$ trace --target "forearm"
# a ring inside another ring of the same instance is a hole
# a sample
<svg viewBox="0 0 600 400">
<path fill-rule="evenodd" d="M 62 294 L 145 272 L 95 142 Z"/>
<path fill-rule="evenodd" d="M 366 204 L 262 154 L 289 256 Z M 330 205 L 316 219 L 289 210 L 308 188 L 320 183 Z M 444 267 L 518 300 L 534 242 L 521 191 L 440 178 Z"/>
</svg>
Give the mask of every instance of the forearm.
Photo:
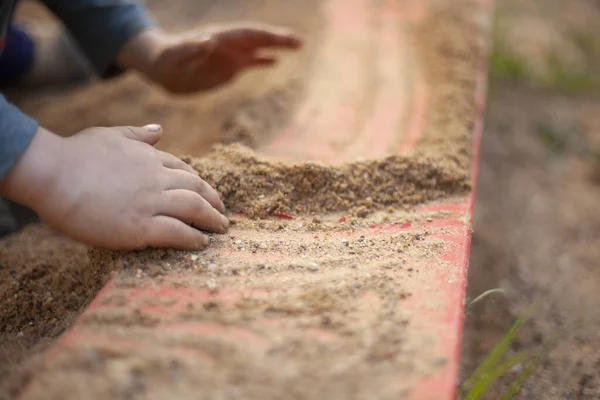
<svg viewBox="0 0 600 400">
<path fill-rule="evenodd" d="M 128 43 L 142 33 L 154 27 L 154 22 L 141 5 L 136 0 L 82 0 L 78 1 L 64 0 L 42 0 L 48 7 L 66 26 L 100 76 L 106 77 L 114 73 L 116 67 L 128 67 L 128 65 L 117 65 L 116 62 L 119 54 Z"/>
<path fill-rule="evenodd" d="M 46 200 L 47 193 L 53 187 L 57 172 L 57 166 L 62 156 L 62 143 L 64 139 L 42 128 L 38 127 L 25 151 L 20 155 L 10 170 L 5 174 L 0 182 L 0 195 L 15 202 L 29 207 L 37 211 L 37 205 Z"/>
</svg>

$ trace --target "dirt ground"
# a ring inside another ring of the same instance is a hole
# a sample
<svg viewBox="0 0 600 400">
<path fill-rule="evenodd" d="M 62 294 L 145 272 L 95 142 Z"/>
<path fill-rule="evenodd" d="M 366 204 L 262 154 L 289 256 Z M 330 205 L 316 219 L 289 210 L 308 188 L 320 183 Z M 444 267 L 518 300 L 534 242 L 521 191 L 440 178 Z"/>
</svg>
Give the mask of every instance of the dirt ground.
<svg viewBox="0 0 600 400">
<path fill-rule="evenodd" d="M 244 19 L 288 25 L 307 40 L 305 52 L 288 58 L 277 70 L 253 72 L 227 89 L 199 97 L 171 99 L 133 76 L 66 92 L 10 93 L 15 101 L 49 128 L 67 136 L 91 125 L 162 123 L 169 135 L 160 147 L 176 154 L 192 154 L 186 159 L 220 191 L 229 210 L 254 218 L 250 221 L 231 215 L 237 236 L 217 237 L 209 251 L 197 254 L 164 251 L 126 254 L 92 251 L 89 259 L 83 247 L 35 225 L 1 243 L 0 256 L 2 291 L 2 349 L 7 360 L 0 372 L 7 394 L 21 393 L 38 365 L 40 351 L 71 323 L 74 315 L 89 303 L 111 273 L 116 290 L 86 319 L 78 329 L 84 331 L 87 347 L 65 352 L 43 368 L 27 395 L 33 398 L 60 398 L 67 390 L 74 397 L 92 387 L 98 396 L 165 395 L 163 381 L 177 382 L 177 393 L 187 397 L 201 384 L 207 396 L 267 398 L 365 398 L 376 391 L 381 398 L 397 398 L 407 391 L 390 372 L 401 371 L 406 386 L 445 364 L 436 357 L 427 335 L 405 329 L 411 323 L 401 304 L 432 273 L 415 267 L 440 255 L 442 245 L 420 224 L 413 233 L 386 237 L 386 244 L 360 233 L 375 222 L 394 222 L 398 227 L 419 220 L 434 223 L 448 216 L 443 213 L 419 213 L 412 206 L 426 203 L 463 201 L 471 186 L 470 178 L 472 130 L 476 113 L 474 71 L 483 53 L 479 16 L 470 14 L 481 2 L 466 0 L 459 2 L 435 2 L 425 22 L 416 29 L 407 29 L 407 20 L 396 20 L 392 45 L 410 49 L 403 55 L 415 63 L 407 67 L 411 78 L 421 74 L 430 86 L 430 106 L 414 156 L 399 156 L 398 143 L 406 139 L 401 128 L 376 146 L 375 159 L 357 160 L 353 137 L 370 144 L 361 124 L 348 125 L 348 131 L 335 132 L 337 142 L 323 145 L 344 154 L 335 166 L 315 162 L 312 151 L 322 132 L 307 130 L 307 136 L 300 136 L 293 163 L 276 161 L 261 154 L 263 146 L 278 138 L 282 127 L 295 117 L 320 129 L 329 125 L 316 114 L 298 112 L 301 103 L 319 104 L 320 92 L 326 95 L 329 70 L 318 47 L 322 40 L 336 51 L 346 51 L 345 42 L 327 42 L 323 24 L 323 2 L 234 1 L 216 2 L 148 2 L 160 21 L 173 30 L 186 29 L 199 21 L 222 22 Z M 377 79 L 377 57 L 391 56 L 385 51 L 373 52 L 379 18 L 384 18 L 383 2 L 369 1 L 368 38 L 348 54 L 366 61 L 365 74 L 338 77 L 363 84 L 366 92 L 348 93 L 367 102 L 356 107 L 355 114 L 366 120 L 377 95 L 389 82 Z M 165 307 L 180 307 L 179 302 L 163 304 L 155 297 L 128 304 L 132 284 L 151 287 L 167 282 L 177 289 L 177 296 L 186 296 L 188 286 L 223 294 L 250 292 L 232 304 L 194 298 L 175 314 L 155 316 Z M 254 333 L 232 343 L 228 336 L 199 338 L 181 329 L 183 321 L 203 330 L 215 323 L 225 324 L 234 336 L 250 326 Z M 254 322 L 258 316 L 275 319 L 276 331 Z M 296 328 L 319 331 L 321 341 L 299 334 Z M 241 142 L 249 146 L 232 145 L 210 148 L 214 142 Z M 324 90 L 310 93 L 311 82 L 319 82 Z M 27 302 L 19 301 L 27 284 Z M 256 347 L 246 346 L 246 340 L 256 340 Z M 415 90 L 410 78 L 405 90 Z M 293 222 L 288 214 L 305 218 Z"/>
<path fill-rule="evenodd" d="M 600 399 L 600 316 L 597 310 L 600 276 L 598 238 L 600 227 L 598 165 L 600 94 L 597 84 L 599 74 L 600 4 L 592 1 L 505 1 L 498 4 L 495 55 L 492 59 L 492 74 L 477 193 L 468 295 L 473 298 L 488 289 L 503 288 L 507 295 L 495 294 L 468 308 L 463 345 L 463 367 L 465 376 L 477 366 L 507 331 L 514 319 L 536 301 L 541 300 L 541 306 L 519 336 L 511 351 L 515 353 L 524 349 L 538 349 L 558 338 L 558 345 L 544 360 L 516 397 L 522 399 Z M 523 370 L 523 365 L 517 365 L 486 398 L 499 399 Z"/>
</svg>

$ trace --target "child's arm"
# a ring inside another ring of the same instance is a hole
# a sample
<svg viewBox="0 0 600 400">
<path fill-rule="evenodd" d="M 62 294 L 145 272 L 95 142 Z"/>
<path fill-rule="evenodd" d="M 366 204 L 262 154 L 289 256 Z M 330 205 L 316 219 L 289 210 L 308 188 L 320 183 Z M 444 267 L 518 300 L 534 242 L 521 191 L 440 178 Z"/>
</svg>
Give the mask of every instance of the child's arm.
<svg viewBox="0 0 600 400">
<path fill-rule="evenodd" d="M 106 78 L 120 73 L 124 70 L 116 64 L 117 55 L 127 42 L 142 32 L 154 27 L 155 23 L 140 4 L 134 0 L 42 0 L 45 5 L 57 16 L 70 32 L 100 77 Z"/>
<path fill-rule="evenodd" d="M 223 233 L 228 229 L 228 219 L 222 215 L 224 206 L 216 192 L 187 165 L 172 155 L 156 150 L 153 146 L 160 138 L 163 130 L 158 126 L 138 127 L 90 128 L 70 138 L 62 138 L 38 126 L 36 122 L 22 113 L 0 96 L 0 195 L 31 208 L 52 228 L 90 245 L 119 249 L 138 249 L 150 246 L 198 249 L 208 245 L 208 237 L 199 230 Z"/>
<path fill-rule="evenodd" d="M 64 22 L 101 77 L 109 77 L 125 69 L 136 70 L 172 93 L 189 93 L 212 89 L 230 81 L 240 73 L 248 69 L 273 65 L 276 61 L 273 56 L 260 54 L 263 49 L 298 49 L 302 43 L 296 37 L 273 27 L 243 24 L 235 27 L 208 28 L 199 33 L 171 36 L 160 30 L 141 6 L 133 0 L 44 0 L 44 3 Z"/>
</svg>

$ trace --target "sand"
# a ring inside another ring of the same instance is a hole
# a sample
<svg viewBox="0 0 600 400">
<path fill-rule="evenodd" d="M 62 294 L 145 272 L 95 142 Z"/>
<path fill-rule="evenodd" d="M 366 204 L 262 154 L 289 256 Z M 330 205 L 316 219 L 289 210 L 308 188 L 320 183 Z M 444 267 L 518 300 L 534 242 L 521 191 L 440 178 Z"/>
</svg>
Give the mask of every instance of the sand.
<svg viewBox="0 0 600 400">
<path fill-rule="evenodd" d="M 0 379 L 3 383 L 0 397 L 10 398 L 9 394 L 13 388 L 22 386 L 29 376 L 30 367 L 41 359 L 35 355 L 41 354 L 77 317 L 106 282 L 107 274 L 101 269 L 93 269 L 88 266 L 87 246 L 72 241 L 41 226 L 29 226 L 18 234 L 4 239 L 0 248 L 0 337 Z"/>
<path fill-rule="evenodd" d="M 429 87 L 429 107 L 425 115 L 423 134 L 410 156 L 388 148 L 378 158 L 362 160 L 349 159 L 335 165 L 303 160 L 284 162 L 262 154 L 260 150 L 281 132 L 301 103 L 311 75 L 318 74 L 318 44 L 322 36 L 320 7 L 270 1 L 237 2 L 232 0 L 195 9 L 191 2 L 178 2 L 187 11 L 178 27 L 183 29 L 196 19 L 226 21 L 241 18 L 288 24 L 307 36 L 307 51 L 269 75 L 260 71 L 228 88 L 202 98 L 171 100 L 132 77 L 63 94 L 46 93 L 26 101 L 17 92 L 14 98 L 51 128 L 68 135 L 90 124 L 119 125 L 125 120 L 143 123 L 151 116 L 179 135 L 167 138 L 162 148 L 181 155 L 221 193 L 232 218 L 232 234 L 212 237 L 211 247 L 204 252 L 190 253 L 163 250 L 123 253 L 91 248 L 89 265 L 83 247 L 36 226 L 0 242 L 7 265 L 0 272 L 14 275 L 11 281 L 0 280 L 0 292 L 14 296 L 1 298 L 1 346 L 9 348 L 34 318 L 37 327 L 11 365 L 12 379 L 3 379 L 4 393 L 15 395 L 27 387 L 26 398 L 78 398 L 92 388 L 96 397 L 155 398 L 313 398 L 400 398 L 416 380 L 443 365 L 430 348 L 432 337 L 408 330 L 411 315 L 401 307 L 419 282 L 425 282 L 432 272 L 419 269 L 422 261 L 434 262 L 444 244 L 427 238 L 430 232 L 417 221 L 438 221 L 447 215 L 416 211 L 416 205 L 462 201 L 471 189 L 472 132 L 475 121 L 475 71 L 483 56 L 481 27 L 473 18 L 479 2 L 433 2 L 426 20 L 416 27 L 405 22 L 414 68 Z M 34 362 L 35 344 L 58 336 L 111 275 L 113 288 L 78 325 L 86 346 L 66 348 L 42 366 Z M 373 223 L 416 224 L 414 232 L 389 235 L 366 235 Z M 65 294 L 41 294 L 40 287 L 46 285 L 46 274 L 27 275 L 27 271 L 51 271 L 50 278 L 60 281 Z M 15 316 L 14 300 L 15 285 L 19 284 L 19 298 L 28 297 L 38 313 Z M 165 303 L 151 291 L 159 285 L 173 288 L 179 294 Z M 166 21 L 180 8 L 164 8 L 150 1 L 160 19 Z M 78 280 L 64 280 L 65 271 L 77 266 Z M 31 387 L 23 384 L 33 371 L 38 378 Z M 60 307 L 47 306 L 49 297 L 60 298 Z M 399 130 L 392 142 L 402 141 L 407 132 Z M 142 297 L 131 298 L 134 288 L 142 288 Z M 194 329 L 218 334 L 197 336 Z M 176 306 L 177 312 L 159 312 Z M 200 287 L 205 295 L 196 297 Z"/>
</svg>

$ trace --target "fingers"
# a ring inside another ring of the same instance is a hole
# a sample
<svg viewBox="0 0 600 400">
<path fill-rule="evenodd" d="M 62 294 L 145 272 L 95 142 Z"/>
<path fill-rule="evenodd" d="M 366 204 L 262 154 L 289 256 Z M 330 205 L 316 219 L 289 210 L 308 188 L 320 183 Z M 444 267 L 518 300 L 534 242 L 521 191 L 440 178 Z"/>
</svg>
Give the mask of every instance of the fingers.
<svg viewBox="0 0 600 400">
<path fill-rule="evenodd" d="M 161 151 L 158 152 L 164 167 L 171 169 L 183 170 L 196 175 L 196 171 L 190 166 L 184 162 L 180 159 L 169 153 Z"/>
<path fill-rule="evenodd" d="M 147 238 L 147 245 L 153 247 L 167 247 L 188 250 L 199 250 L 209 245 L 209 239 L 207 235 L 177 219 L 166 216 L 159 215 L 154 217 L 148 227 Z"/>
<path fill-rule="evenodd" d="M 190 224 L 199 229 L 219 233 L 225 233 L 229 226 L 229 222 L 227 218 L 209 204 L 207 200 L 197 193 L 187 190 L 179 189 L 165 191 L 163 194 L 159 214 L 170 217 L 175 218 Z"/>
<path fill-rule="evenodd" d="M 231 32 L 240 42 L 240 44 L 254 48 L 263 47 L 297 49 L 301 47 L 302 41 L 294 35 L 286 32 L 277 32 L 276 30 L 272 30 L 252 28 L 241 28 Z"/>
<path fill-rule="evenodd" d="M 225 211 L 225 207 L 218 193 L 202 179 L 198 175 L 189 173 L 181 170 L 176 169 L 168 172 L 167 175 L 168 182 L 165 189 L 169 191 L 182 189 L 196 193 L 204 198 L 209 204 L 223 214 Z"/>
<path fill-rule="evenodd" d="M 250 66 L 272 66 L 276 63 L 276 59 L 272 57 L 255 57 L 249 61 L 248 64 Z"/>
<path fill-rule="evenodd" d="M 150 124 L 143 127 L 135 127 L 131 126 L 119 127 L 112 128 L 118 131 L 126 137 L 130 139 L 146 143 L 153 146 L 159 141 L 162 135 L 163 131 L 162 127 L 157 124 Z"/>
<path fill-rule="evenodd" d="M 301 41 L 290 33 L 278 33 L 264 29 L 247 27 L 222 31 L 211 35 L 205 35 L 181 44 L 171 51 L 177 54 L 176 64 L 180 67 L 185 66 L 190 76 L 201 73 L 206 66 L 206 61 L 214 53 L 222 54 L 224 52 L 237 61 L 237 68 L 241 68 L 253 66 L 271 66 L 277 61 L 272 57 L 255 55 L 255 52 L 261 48 L 279 48 L 296 49 L 301 47 Z"/>
</svg>

